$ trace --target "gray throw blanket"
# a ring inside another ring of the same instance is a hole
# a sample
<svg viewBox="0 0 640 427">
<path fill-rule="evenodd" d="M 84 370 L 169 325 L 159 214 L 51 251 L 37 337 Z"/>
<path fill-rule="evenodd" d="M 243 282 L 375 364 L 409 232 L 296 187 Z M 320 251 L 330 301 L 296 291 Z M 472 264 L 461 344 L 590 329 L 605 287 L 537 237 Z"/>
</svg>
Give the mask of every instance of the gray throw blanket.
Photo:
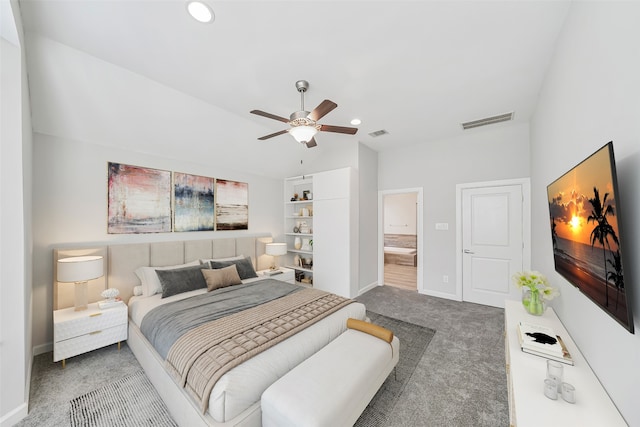
<svg viewBox="0 0 640 427">
<path fill-rule="evenodd" d="M 170 348 L 182 335 L 194 328 L 211 321 L 251 308 L 296 292 L 302 289 L 301 287 L 273 279 L 266 279 L 245 284 L 223 288 L 204 294 L 162 305 L 153 309 L 144 317 L 140 328 L 143 334 L 159 353 L 163 359 L 166 359 Z"/>
</svg>

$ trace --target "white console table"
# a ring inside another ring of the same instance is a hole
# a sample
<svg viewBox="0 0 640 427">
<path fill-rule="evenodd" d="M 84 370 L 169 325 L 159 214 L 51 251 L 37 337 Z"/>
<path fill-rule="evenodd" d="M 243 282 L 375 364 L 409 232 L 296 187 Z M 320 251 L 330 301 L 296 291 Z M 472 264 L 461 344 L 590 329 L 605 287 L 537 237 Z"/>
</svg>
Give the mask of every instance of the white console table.
<svg viewBox="0 0 640 427">
<path fill-rule="evenodd" d="M 601 427 L 628 426 L 555 313 L 552 308 L 548 308 L 543 316 L 533 316 L 526 313 L 520 301 L 506 300 L 505 305 L 505 335 L 506 367 L 509 389 L 509 405 L 511 425 L 519 427 L 560 426 L 592 426 Z M 574 361 L 574 366 L 564 364 L 564 381 L 574 385 L 576 392 L 576 404 L 569 404 L 559 395 L 557 400 L 548 399 L 543 393 L 543 382 L 546 376 L 546 359 L 522 352 L 519 345 L 516 327 L 519 321 L 524 321 L 550 327 L 562 338 Z"/>
</svg>

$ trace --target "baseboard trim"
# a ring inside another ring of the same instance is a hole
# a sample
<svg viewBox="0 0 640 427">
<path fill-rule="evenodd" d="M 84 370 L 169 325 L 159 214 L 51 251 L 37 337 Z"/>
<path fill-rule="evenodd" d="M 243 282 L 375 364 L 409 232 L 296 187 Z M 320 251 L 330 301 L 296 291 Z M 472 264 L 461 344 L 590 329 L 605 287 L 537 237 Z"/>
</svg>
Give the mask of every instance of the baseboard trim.
<svg viewBox="0 0 640 427">
<path fill-rule="evenodd" d="M 23 403 L 5 415 L 0 419 L 0 427 L 10 427 L 16 424 L 27 416 L 28 412 L 28 406 L 27 402 L 23 402 Z"/>
<path fill-rule="evenodd" d="M 461 301 L 456 294 L 452 294 L 435 291 L 424 289 L 417 291 L 421 294 L 427 295 L 440 298 L 457 301 Z"/>
<path fill-rule="evenodd" d="M 371 283 L 358 291 L 358 296 L 360 296 L 365 293 L 372 289 L 373 289 L 379 285 L 377 281 L 375 281 Z"/>
<path fill-rule="evenodd" d="M 52 342 L 47 343 L 43 344 L 33 347 L 32 351 L 34 357 L 38 355 L 53 351 L 53 346 Z"/>
</svg>

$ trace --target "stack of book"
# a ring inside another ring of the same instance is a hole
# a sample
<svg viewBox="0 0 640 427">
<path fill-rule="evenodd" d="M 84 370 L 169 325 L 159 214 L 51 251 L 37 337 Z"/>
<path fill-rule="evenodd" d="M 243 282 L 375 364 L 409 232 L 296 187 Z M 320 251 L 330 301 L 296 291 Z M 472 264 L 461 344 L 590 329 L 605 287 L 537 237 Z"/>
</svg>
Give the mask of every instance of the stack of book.
<svg viewBox="0 0 640 427">
<path fill-rule="evenodd" d="M 562 339 L 551 328 L 526 322 L 520 322 L 517 327 L 518 337 L 522 351 L 528 353 L 549 359 L 556 360 L 566 364 L 573 365 L 573 360 Z"/>
</svg>

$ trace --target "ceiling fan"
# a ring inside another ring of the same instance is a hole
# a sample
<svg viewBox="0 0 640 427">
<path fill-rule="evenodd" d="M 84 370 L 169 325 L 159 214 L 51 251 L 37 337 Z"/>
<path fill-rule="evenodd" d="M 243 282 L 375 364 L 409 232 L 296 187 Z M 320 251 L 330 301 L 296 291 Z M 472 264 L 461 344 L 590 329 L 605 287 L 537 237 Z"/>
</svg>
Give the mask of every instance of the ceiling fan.
<svg viewBox="0 0 640 427">
<path fill-rule="evenodd" d="M 318 124 L 317 121 L 337 107 L 337 104 L 329 100 L 324 100 L 311 112 L 305 111 L 304 106 L 304 95 L 310 84 L 304 80 L 300 80 L 296 82 L 296 87 L 301 96 L 301 109 L 291 114 L 289 119 L 272 114 L 259 110 L 252 110 L 250 113 L 280 121 L 291 125 L 289 129 L 284 130 L 258 138 L 258 140 L 265 140 L 285 133 L 289 133 L 299 142 L 304 144 L 309 148 L 315 147 L 317 144 L 315 140 L 316 133 L 320 131 L 328 132 L 341 133 L 353 135 L 357 132 L 358 128 Z"/>
</svg>

